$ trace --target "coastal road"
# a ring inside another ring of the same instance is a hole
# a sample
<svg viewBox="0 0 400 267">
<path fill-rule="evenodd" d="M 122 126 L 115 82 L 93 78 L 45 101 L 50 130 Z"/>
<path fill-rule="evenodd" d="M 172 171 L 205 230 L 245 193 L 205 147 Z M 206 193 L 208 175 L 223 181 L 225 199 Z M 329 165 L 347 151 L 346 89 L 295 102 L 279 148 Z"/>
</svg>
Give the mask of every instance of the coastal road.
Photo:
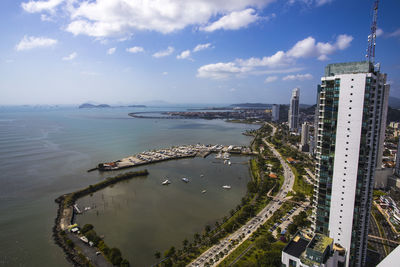
<svg viewBox="0 0 400 267">
<path fill-rule="evenodd" d="M 274 212 L 280 208 L 283 202 L 279 201 L 279 202 L 272 201 L 265 206 L 257 215 L 236 231 L 223 239 L 218 243 L 207 250 L 191 263 L 187 266 L 203 266 L 207 263 L 211 266 L 216 266 L 223 261 L 226 257 L 246 240 L 262 225 L 270 218 L 271 218 Z M 264 143 L 269 147 L 275 156 L 279 159 L 284 171 L 284 181 L 282 186 L 276 195 L 276 199 L 284 199 L 289 191 L 293 188 L 295 176 L 287 163 L 273 146 L 264 139 L 263 138 Z M 232 240 L 238 240 L 239 242 L 234 246 Z"/>
</svg>

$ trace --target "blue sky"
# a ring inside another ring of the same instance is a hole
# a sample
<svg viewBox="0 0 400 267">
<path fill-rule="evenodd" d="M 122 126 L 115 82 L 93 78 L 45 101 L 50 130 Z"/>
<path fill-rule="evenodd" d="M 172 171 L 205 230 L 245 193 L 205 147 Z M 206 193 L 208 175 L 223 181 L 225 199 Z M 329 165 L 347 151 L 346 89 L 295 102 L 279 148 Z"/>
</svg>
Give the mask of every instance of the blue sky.
<svg viewBox="0 0 400 267">
<path fill-rule="evenodd" d="M 288 103 L 292 88 L 299 87 L 301 91 L 301 103 L 314 104 L 315 92 L 325 65 L 330 63 L 363 60 L 372 18 L 373 1 L 359 0 L 274 0 L 150 0 L 146 1 L 126 0 L 104 0 L 90 1 L 72 0 L 26 1 L 2 0 L 0 4 L 0 73 L 1 105 L 20 104 L 77 104 L 88 101 L 113 104 L 140 103 L 151 101 L 165 101 L 171 103 L 232 103 L 245 102 Z M 391 95 L 400 97 L 400 21 L 397 14 L 400 9 L 400 1 L 381 1 L 379 8 L 376 61 L 381 63 L 381 71 L 388 73 L 388 79 L 392 85 Z"/>
</svg>

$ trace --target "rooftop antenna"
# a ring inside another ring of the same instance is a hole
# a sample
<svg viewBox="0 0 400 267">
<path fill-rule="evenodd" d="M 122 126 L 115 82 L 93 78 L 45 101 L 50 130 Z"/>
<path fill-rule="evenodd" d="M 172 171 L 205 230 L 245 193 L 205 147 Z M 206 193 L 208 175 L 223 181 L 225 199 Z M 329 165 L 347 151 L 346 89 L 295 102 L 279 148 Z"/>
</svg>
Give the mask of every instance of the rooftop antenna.
<svg viewBox="0 0 400 267">
<path fill-rule="evenodd" d="M 375 0 L 373 8 L 373 18 L 371 28 L 371 32 L 369 36 L 368 37 L 368 44 L 367 53 L 366 55 L 367 61 L 371 62 L 373 65 L 375 62 L 375 51 L 376 41 L 377 21 L 377 16 L 379 0 Z"/>
</svg>

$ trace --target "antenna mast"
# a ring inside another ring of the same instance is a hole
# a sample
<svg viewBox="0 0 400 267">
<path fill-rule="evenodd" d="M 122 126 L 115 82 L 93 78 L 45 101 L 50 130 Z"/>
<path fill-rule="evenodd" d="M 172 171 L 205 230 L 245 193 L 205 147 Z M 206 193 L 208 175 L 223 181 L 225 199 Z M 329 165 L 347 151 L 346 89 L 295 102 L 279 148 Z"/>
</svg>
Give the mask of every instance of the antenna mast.
<svg viewBox="0 0 400 267">
<path fill-rule="evenodd" d="M 374 2 L 373 13 L 373 19 L 371 27 L 371 33 L 368 37 L 368 45 L 367 52 L 366 56 L 367 60 L 373 64 L 375 63 L 375 51 L 376 41 L 377 21 L 377 17 L 379 0 L 377 0 Z"/>
</svg>

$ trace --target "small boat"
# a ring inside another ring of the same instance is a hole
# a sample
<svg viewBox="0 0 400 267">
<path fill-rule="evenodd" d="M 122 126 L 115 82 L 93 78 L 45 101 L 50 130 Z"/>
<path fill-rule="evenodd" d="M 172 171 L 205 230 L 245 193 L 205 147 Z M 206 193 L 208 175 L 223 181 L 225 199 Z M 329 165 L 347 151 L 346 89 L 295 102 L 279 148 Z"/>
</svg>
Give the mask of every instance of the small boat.
<svg viewBox="0 0 400 267">
<path fill-rule="evenodd" d="M 227 164 L 228 161 L 226 160 L 224 160 L 224 164 Z"/>
<path fill-rule="evenodd" d="M 207 190 L 202 190 L 201 194 L 202 193 L 203 194 L 207 192 Z"/>
<path fill-rule="evenodd" d="M 87 211 L 91 209 L 91 207 L 86 207 L 85 206 L 84 211 Z"/>
<path fill-rule="evenodd" d="M 229 185 L 225 185 L 221 187 L 224 189 L 231 189 L 231 186 Z"/>
<path fill-rule="evenodd" d="M 232 164 L 231 161 L 228 161 L 228 165 L 230 166 Z"/>
<path fill-rule="evenodd" d="M 171 183 L 167 178 L 166 180 L 162 182 L 162 185 L 167 185 Z"/>
<path fill-rule="evenodd" d="M 204 174 L 201 174 L 200 177 L 204 177 Z"/>
<path fill-rule="evenodd" d="M 189 181 L 189 179 L 184 177 L 183 179 L 182 177 L 182 181 L 184 181 L 186 183 L 190 182 Z"/>
</svg>

